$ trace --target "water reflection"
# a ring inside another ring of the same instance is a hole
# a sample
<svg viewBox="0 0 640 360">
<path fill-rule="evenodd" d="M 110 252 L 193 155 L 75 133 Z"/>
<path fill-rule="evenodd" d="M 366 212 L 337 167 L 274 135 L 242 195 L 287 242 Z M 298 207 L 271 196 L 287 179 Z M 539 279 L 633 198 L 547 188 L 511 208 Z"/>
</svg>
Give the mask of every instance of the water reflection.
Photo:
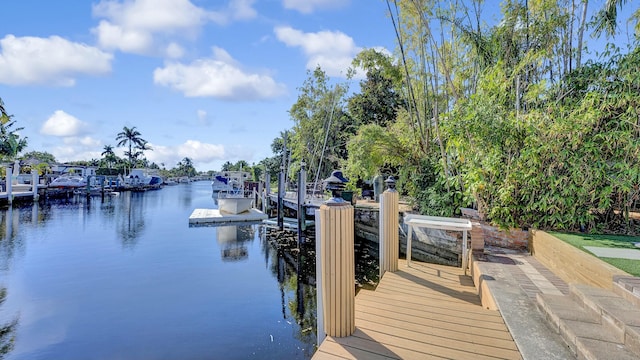
<svg viewBox="0 0 640 360">
<path fill-rule="evenodd" d="M 74 197 L 0 211 L 0 288 L 7 287 L 0 294 L 0 346 L 7 360 L 78 358 L 110 359 L 115 358 L 176 359 L 201 358 L 247 359 L 252 358 L 311 359 L 316 341 L 315 255 L 308 250 L 276 246 L 275 236 L 267 235 L 264 226 L 254 224 L 215 228 L 189 228 L 187 219 L 193 209 L 212 205 L 209 183 L 201 185 L 183 185 L 143 194 L 123 193 L 118 196 L 101 198 Z M 192 193 L 193 207 L 182 209 L 182 194 Z M 295 234 L 291 234 L 292 239 L 289 243 L 296 244 Z"/>
<path fill-rule="evenodd" d="M 20 221 L 20 209 L 9 208 L 4 212 L 0 213 L 0 231 L 3 235 L 2 239 L 0 239 L 0 270 L 5 271 L 11 268 L 12 261 L 17 254 L 24 252 L 24 242 L 18 231 L 14 230 L 18 228 Z"/>
<path fill-rule="evenodd" d="M 121 212 L 123 215 L 117 217 L 117 224 L 118 234 L 124 248 L 129 249 L 133 249 L 142 235 L 145 229 L 144 193 L 140 192 L 124 192 L 120 194 L 121 200 L 119 203 Z"/>
<path fill-rule="evenodd" d="M 229 226 L 222 226 L 216 227 L 217 239 L 218 243 L 220 246 L 221 256 L 223 261 L 238 261 L 248 259 L 248 251 L 246 243 L 254 239 L 255 231 L 253 225 L 231 225 Z"/>
<path fill-rule="evenodd" d="M 15 319 L 9 322 L 4 324 L 0 324 L 0 359 L 3 359 L 7 354 L 13 350 L 15 341 L 15 330 L 18 324 L 18 318 L 16 317 Z M 0 288 L 0 308 L 5 301 L 7 293 L 6 288 Z"/>
<path fill-rule="evenodd" d="M 261 236 L 266 264 L 271 259 L 271 271 L 278 281 L 281 298 L 281 309 L 283 320 L 295 322 L 298 326 L 293 336 L 304 344 L 315 344 L 317 337 L 316 306 L 317 302 L 315 278 L 315 252 L 310 246 L 303 246 L 299 249 L 293 246 L 296 242 L 296 235 L 292 232 L 289 239 L 282 241 L 282 239 L 277 240 L 272 236 L 267 235 L 268 229 L 261 227 Z M 305 356 L 310 359 L 316 349 L 314 348 L 305 349 Z"/>
</svg>

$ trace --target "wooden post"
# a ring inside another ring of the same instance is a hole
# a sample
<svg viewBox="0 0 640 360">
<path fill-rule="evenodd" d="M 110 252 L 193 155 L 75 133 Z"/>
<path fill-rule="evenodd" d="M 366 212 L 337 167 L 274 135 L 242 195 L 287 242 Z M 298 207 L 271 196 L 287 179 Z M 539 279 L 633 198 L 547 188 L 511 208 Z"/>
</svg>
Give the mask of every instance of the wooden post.
<svg viewBox="0 0 640 360">
<path fill-rule="evenodd" d="M 305 164 L 303 161 L 301 164 L 301 168 L 299 172 L 298 181 L 297 209 L 298 231 L 298 248 L 301 244 L 303 239 L 303 234 L 305 230 L 306 220 L 305 215 L 304 202 L 306 195 L 306 173 Z"/>
<path fill-rule="evenodd" d="M 263 208 L 263 204 L 264 200 L 263 197 L 263 183 L 260 181 L 258 181 L 258 183 L 257 192 L 255 189 L 254 192 L 256 199 L 256 206 L 254 207 L 261 209 Z"/>
<path fill-rule="evenodd" d="M 271 176 L 269 171 L 267 169 L 265 172 L 265 189 L 264 193 L 263 210 L 264 213 L 269 214 L 270 196 L 270 180 Z"/>
<path fill-rule="evenodd" d="M 412 236 L 414 229 L 412 225 L 408 225 L 407 237 L 406 252 L 406 263 L 407 267 L 410 267 L 411 263 L 411 259 L 412 241 Z"/>
<path fill-rule="evenodd" d="M 398 230 L 399 222 L 398 218 L 399 212 L 399 197 L 398 193 L 395 189 L 390 187 L 380 195 L 379 235 L 380 237 L 379 245 L 380 263 L 380 279 L 386 271 L 394 272 L 398 270 L 399 246 L 399 239 Z"/>
<path fill-rule="evenodd" d="M 31 220 L 33 224 L 37 224 L 38 223 L 38 219 L 39 205 L 36 201 L 32 206 L 32 216 Z"/>
<path fill-rule="evenodd" d="M 284 173 L 282 168 L 279 174 L 278 193 L 277 216 L 277 221 L 278 229 L 282 232 L 284 225 L 284 184 Z"/>
<path fill-rule="evenodd" d="M 463 230 L 462 254 L 462 268 L 464 272 L 465 276 L 467 274 L 468 260 L 469 253 L 468 248 L 468 243 L 467 245 L 468 239 L 468 234 L 467 230 Z"/>
<path fill-rule="evenodd" d="M 315 229 L 316 271 L 316 289 L 317 297 L 316 295 L 317 303 L 316 315 L 317 331 L 317 344 L 319 348 L 326 336 L 324 325 L 324 305 L 323 300 L 324 294 L 322 285 L 323 281 L 322 270 L 321 248 L 322 244 L 321 219 L 319 210 L 315 210 Z"/>
<path fill-rule="evenodd" d="M 8 204 L 12 204 L 13 200 L 12 187 L 12 179 L 13 175 L 12 174 L 13 170 L 12 167 L 7 167 L 6 170 L 6 175 L 5 180 L 7 196 Z"/>
<path fill-rule="evenodd" d="M 32 186 L 33 200 L 37 201 L 39 197 L 38 190 L 39 178 L 38 173 L 36 169 L 31 169 L 31 182 Z"/>
<path fill-rule="evenodd" d="M 91 179 L 91 175 L 88 175 L 86 178 L 86 196 L 89 197 L 90 195 Z"/>
<path fill-rule="evenodd" d="M 353 334 L 355 330 L 355 286 L 354 241 L 354 208 L 349 202 L 331 200 L 322 205 L 318 211 L 320 220 L 320 236 L 321 278 L 324 330 L 327 335 L 337 337 L 344 337 Z"/>
</svg>

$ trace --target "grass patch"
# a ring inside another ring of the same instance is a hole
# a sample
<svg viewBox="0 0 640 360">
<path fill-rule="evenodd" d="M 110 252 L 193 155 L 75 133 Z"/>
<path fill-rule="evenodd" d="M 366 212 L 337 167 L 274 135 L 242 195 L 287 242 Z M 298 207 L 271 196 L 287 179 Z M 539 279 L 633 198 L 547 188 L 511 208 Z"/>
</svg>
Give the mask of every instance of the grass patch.
<svg viewBox="0 0 640 360">
<path fill-rule="evenodd" d="M 573 234 L 552 232 L 551 234 L 579 249 L 594 256 L 596 256 L 583 247 L 587 246 L 624 249 L 622 248 L 634 249 L 640 251 L 633 243 L 640 243 L 640 236 L 599 235 L 589 234 Z M 603 261 L 634 276 L 640 276 L 640 260 L 623 259 L 615 258 L 598 258 Z"/>
</svg>

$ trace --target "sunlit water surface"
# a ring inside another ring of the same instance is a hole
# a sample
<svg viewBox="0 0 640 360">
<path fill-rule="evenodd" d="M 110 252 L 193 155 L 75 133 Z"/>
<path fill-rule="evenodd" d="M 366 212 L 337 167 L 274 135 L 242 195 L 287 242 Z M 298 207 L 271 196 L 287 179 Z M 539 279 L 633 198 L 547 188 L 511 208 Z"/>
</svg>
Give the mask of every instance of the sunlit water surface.
<svg viewBox="0 0 640 360">
<path fill-rule="evenodd" d="M 80 197 L 63 201 L 48 201 L 38 206 L 29 205 L 0 211 L 0 359 L 109 359 L 309 359 L 313 353 L 316 340 L 315 317 L 315 288 L 311 276 L 296 273 L 296 258 L 282 256 L 270 245 L 264 229 L 257 225 L 226 228 L 204 227 L 189 227 L 188 218 L 194 208 L 214 208 L 209 182 L 195 182 L 142 193 L 123 193 L 118 196 L 87 199 Z"/>
</svg>

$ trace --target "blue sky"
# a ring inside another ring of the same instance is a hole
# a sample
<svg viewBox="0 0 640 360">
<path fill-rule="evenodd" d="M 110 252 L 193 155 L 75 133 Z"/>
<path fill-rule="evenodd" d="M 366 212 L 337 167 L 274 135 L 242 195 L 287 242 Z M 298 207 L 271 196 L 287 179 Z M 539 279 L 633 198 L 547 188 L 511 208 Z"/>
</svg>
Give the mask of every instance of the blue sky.
<svg viewBox="0 0 640 360">
<path fill-rule="evenodd" d="M 353 57 L 364 48 L 383 48 L 393 53 L 396 39 L 384 0 L 83 0 L 66 1 L 15 0 L 3 2 L 0 29 L 0 96 L 28 139 L 28 149 L 53 153 L 59 161 L 99 159 L 105 145 L 116 145 L 115 137 L 124 126 L 137 128 L 154 150 L 145 153 L 149 160 L 170 168 L 185 157 L 191 158 L 199 171 L 218 170 L 224 162 L 243 160 L 253 163 L 271 155 L 270 144 L 281 132 L 294 126 L 288 113 L 309 71 L 319 64 L 335 81 L 342 81 Z M 490 23 L 500 19 L 498 0 L 486 2 L 483 14 Z M 628 4 L 620 13 L 623 33 L 628 32 L 629 24 L 624 24 L 635 5 Z M 605 0 L 589 1 L 590 14 L 601 8 Z M 357 78 L 350 89 L 357 89 Z M 124 147 L 115 151 L 122 156 Z M 595 41 L 585 36 L 587 44 Z M 617 40 L 629 39 L 623 34 Z"/>
<path fill-rule="evenodd" d="M 28 139 L 28 149 L 53 153 L 59 161 L 99 159 L 104 145 L 116 145 L 115 136 L 125 126 L 137 128 L 155 151 L 146 152 L 147 159 L 170 168 L 185 157 L 191 158 L 198 170 L 218 170 L 223 162 L 243 160 L 253 163 L 271 155 L 270 143 L 280 132 L 293 126 L 288 113 L 309 70 L 318 64 L 334 79 L 342 81 L 352 58 L 363 48 L 379 47 L 393 51 L 395 34 L 386 13 L 386 3 L 381 0 L 146 0 L 59 1 L 21 0 L 4 2 L 2 6 L 3 19 L 0 28 L 0 96 Z M 123 147 L 116 151 L 122 156 Z"/>
</svg>

